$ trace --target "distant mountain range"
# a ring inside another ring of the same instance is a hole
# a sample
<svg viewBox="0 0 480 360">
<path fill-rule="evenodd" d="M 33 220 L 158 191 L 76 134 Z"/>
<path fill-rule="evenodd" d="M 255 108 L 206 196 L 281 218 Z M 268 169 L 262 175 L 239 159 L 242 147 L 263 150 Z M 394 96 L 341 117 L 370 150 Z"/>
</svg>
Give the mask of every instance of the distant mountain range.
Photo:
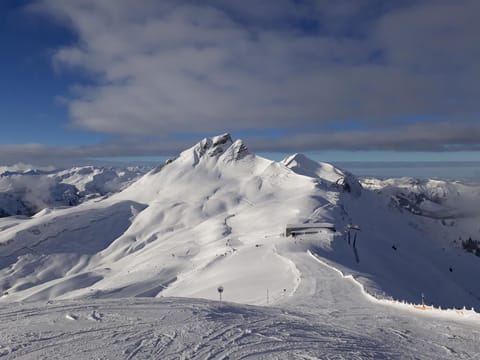
<svg viewBox="0 0 480 360">
<path fill-rule="evenodd" d="M 49 170 L 27 169 L 22 171 L 14 170 L 7 167 L 0 168 L 0 217 L 19 215 L 31 216 L 45 208 L 77 205 L 87 199 L 107 195 L 121 190 L 146 173 L 150 169 L 142 167 L 104 168 L 91 166 L 77 167 L 64 170 Z"/>
</svg>

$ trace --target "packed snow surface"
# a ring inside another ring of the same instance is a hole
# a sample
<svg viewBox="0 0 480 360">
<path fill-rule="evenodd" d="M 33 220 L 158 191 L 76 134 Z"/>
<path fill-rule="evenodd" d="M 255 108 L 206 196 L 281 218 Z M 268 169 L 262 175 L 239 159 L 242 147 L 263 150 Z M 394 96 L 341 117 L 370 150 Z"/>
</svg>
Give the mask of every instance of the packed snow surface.
<svg viewBox="0 0 480 360">
<path fill-rule="evenodd" d="M 478 355 L 479 315 L 470 310 L 440 311 L 431 307 L 480 309 L 480 282 L 476 281 L 480 267 L 480 257 L 462 248 L 464 238 L 480 239 L 479 214 L 472 199 L 480 199 L 480 187 L 465 184 L 404 179 L 391 180 L 359 179 L 346 171 L 296 154 L 278 163 L 251 154 L 243 142 L 226 134 L 202 141 L 115 194 L 83 201 L 80 205 L 66 208 L 47 208 L 31 217 L 7 217 L 0 219 L 0 355 L 15 358 L 156 358 L 160 359 L 315 358 L 367 358 L 470 359 Z M 285 236 L 286 224 L 327 223 L 336 228 L 311 231 L 294 237 Z M 75 172 L 64 183 L 85 191 L 89 182 Z M 207 300 L 219 300 L 218 286 L 223 286 L 222 303 Z M 394 300 L 418 304 L 412 306 Z"/>
</svg>

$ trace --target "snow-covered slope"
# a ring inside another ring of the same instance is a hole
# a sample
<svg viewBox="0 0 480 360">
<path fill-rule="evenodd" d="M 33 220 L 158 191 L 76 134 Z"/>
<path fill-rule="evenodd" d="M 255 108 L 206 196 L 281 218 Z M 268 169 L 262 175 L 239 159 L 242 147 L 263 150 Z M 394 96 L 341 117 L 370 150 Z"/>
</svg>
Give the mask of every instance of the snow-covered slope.
<svg viewBox="0 0 480 360">
<path fill-rule="evenodd" d="M 1 301 L 146 296 L 181 296 L 218 299 L 217 286 L 224 285 L 224 300 L 253 304 L 281 303 L 296 292 L 302 275 L 296 253 L 310 251 L 347 274 L 351 274 L 367 287 L 369 292 L 379 297 L 392 297 L 420 303 L 422 292 L 426 302 L 444 306 L 480 306 L 480 283 L 471 281 L 471 275 L 479 273 L 480 259 L 462 249 L 457 238 L 468 236 L 478 237 L 478 216 L 474 213 L 463 214 L 460 209 L 463 204 L 455 201 L 447 202 L 449 208 L 457 206 L 460 217 L 453 223 L 408 211 L 392 197 L 395 191 L 380 183 L 364 182 L 363 186 L 352 174 L 323 163 L 318 163 L 298 154 L 278 163 L 251 154 L 241 140 L 233 141 L 228 134 L 203 140 L 174 159 L 148 173 L 124 190 L 103 200 L 91 200 L 69 209 L 47 210 L 30 219 L 6 218 L 0 221 L 0 284 L 4 294 Z M 317 233 L 295 237 L 285 237 L 285 226 L 292 223 L 332 223 L 337 231 L 321 230 Z M 407 186 L 409 194 L 424 191 Z M 465 194 L 473 189 L 463 186 Z"/>
<path fill-rule="evenodd" d="M 423 312 L 412 313 L 368 303 L 354 287 L 323 267 L 312 267 L 314 271 L 325 277 L 307 305 L 295 304 L 279 307 L 259 307 L 186 298 L 172 298 L 150 299 L 145 298 L 53 301 L 46 303 L 0 304 L 0 357 L 20 359 L 157 359 L 161 360 L 194 359 L 393 359 L 443 360 L 475 359 L 480 351 L 478 322 L 429 317 Z M 349 300 L 349 304 L 332 302 L 329 294 Z M 325 285 L 336 284 L 334 288 Z"/>
<path fill-rule="evenodd" d="M 45 208 L 52 208 L 77 205 L 86 199 L 105 195 L 122 190 L 145 173 L 147 169 L 140 167 L 114 168 L 103 168 L 90 166 L 82 167 L 76 167 L 65 170 L 46 170 L 26 168 L 20 168 L 16 167 L 0 167 L 0 217 L 15 215 L 21 215 L 30 216 Z"/>
<path fill-rule="evenodd" d="M 452 182 L 440 180 L 422 179 L 406 178 L 389 179 L 385 180 L 373 179 L 363 179 L 364 186 L 380 194 L 383 194 L 391 199 L 392 205 L 417 215 L 442 220 L 454 220 L 460 218 L 474 217 L 480 215 L 480 209 L 478 206 L 480 199 L 480 186 L 473 184 L 466 184 L 458 181 Z"/>
<path fill-rule="evenodd" d="M 308 158 L 302 154 L 295 154 L 284 159 L 282 163 L 298 174 L 314 178 L 317 178 L 324 183 L 330 185 L 336 185 L 347 192 L 352 193 L 358 196 L 361 194 L 361 185 L 354 175 L 347 171 L 341 170 L 328 163 L 317 162 Z"/>
<path fill-rule="evenodd" d="M 480 258 L 463 250 L 459 237 L 479 239 L 479 217 L 474 205 L 480 188 L 464 184 L 407 180 L 357 180 L 354 175 L 324 163 L 318 163 L 298 154 L 277 163 L 251 154 L 243 143 L 225 134 L 201 142 L 148 173 L 118 193 L 102 198 L 94 198 L 69 208 L 46 208 L 29 218 L 11 216 L 0 219 L 0 356 L 33 358 L 209 358 L 395 358 L 444 359 L 473 358 L 478 352 L 478 314 L 467 312 L 438 312 L 369 298 L 358 284 L 378 299 L 392 298 L 420 303 L 423 293 L 426 304 L 456 307 L 480 305 L 480 283 L 475 281 L 480 269 Z M 62 183 L 88 193 L 113 177 L 93 168 L 54 175 L 63 179 Z M 284 236 L 287 224 L 328 223 L 330 227 L 291 237 Z M 177 296 L 219 300 L 218 286 L 223 286 L 223 301 L 279 307 L 274 309 L 176 298 Z M 136 300 L 131 297 L 170 298 L 166 299 Z M 20 300 L 38 301 L 32 304 L 13 303 Z"/>
<path fill-rule="evenodd" d="M 86 166 L 82 167 L 76 167 L 61 171 L 51 175 L 55 178 L 58 179 L 63 183 L 75 186 L 78 190 L 81 196 L 91 197 L 104 195 L 120 191 L 127 187 L 136 180 L 150 170 L 146 167 L 132 167 L 108 168 L 92 166 Z"/>
</svg>

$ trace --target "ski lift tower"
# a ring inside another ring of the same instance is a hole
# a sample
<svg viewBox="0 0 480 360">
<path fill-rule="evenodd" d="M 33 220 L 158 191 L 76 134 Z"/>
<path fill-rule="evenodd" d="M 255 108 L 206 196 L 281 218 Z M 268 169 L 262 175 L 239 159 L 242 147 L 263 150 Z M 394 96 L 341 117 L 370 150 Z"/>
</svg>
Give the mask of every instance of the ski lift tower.
<svg viewBox="0 0 480 360">
<path fill-rule="evenodd" d="M 353 245 L 354 248 L 356 245 L 356 241 L 358 232 L 361 231 L 360 226 L 355 224 L 348 224 L 346 227 L 347 232 L 347 236 L 348 242 L 350 245 L 351 237 L 351 232 L 355 233 L 354 234 Z"/>
</svg>

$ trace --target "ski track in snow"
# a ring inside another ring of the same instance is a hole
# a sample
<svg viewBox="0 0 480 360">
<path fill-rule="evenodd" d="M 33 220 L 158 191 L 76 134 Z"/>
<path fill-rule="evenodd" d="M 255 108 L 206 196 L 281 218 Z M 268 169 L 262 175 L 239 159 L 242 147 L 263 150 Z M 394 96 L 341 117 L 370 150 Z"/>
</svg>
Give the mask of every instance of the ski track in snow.
<svg viewBox="0 0 480 360">
<path fill-rule="evenodd" d="M 296 293 L 279 307 L 259 307 L 202 300 L 179 298 L 51 301 L 47 303 L 3 304 L 0 308 L 0 358 L 13 359 L 115 359 L 295 359 L 474 359 L 479 352 L 480 329 L 478 322 L 465 322 L 423 317 L 368 301 L 358 286 L 345 279 L 336 271 L 316 261 L 307 253 L 299 252 L 291 256 L 300 266 L 302 280 Z"/>
<path fill-rule="evenodd" d="M 315 358 L 322 354 L 331 359 L 398 358 L 397 350 L 389 348 L 372 338 L 330 325 L 320 324 L 296 314 L 291 315 L 279 309 L 266 309 L 227 304 L 212 303 L 190 300 L 170 298 L 159 300 L 136 299 L 95 302 L 96 311 L 103 314 L 102 322 L 92 322 L 87 315 L 93 307 L 87 303 L 46 305 L 42 311 L 37 307 L 32 310 L 20 305 L 18 310 L 5 313 L 4 308 L 0 313 L 2 324 L 14 322 L 19 330 L 26 325 L 30 329 L 26 334 L 12 332 L 7 335 L 2 331 L 1 355 L 14 358 L 36 359 L 40 358 L 59 359 L 70 357 L 80 359 L 103 358 L 148 359 L 196 359 L 295 358 Z M 64 318 L 63 313 L 71 314 L 75 321 Z"/>
</svg>

